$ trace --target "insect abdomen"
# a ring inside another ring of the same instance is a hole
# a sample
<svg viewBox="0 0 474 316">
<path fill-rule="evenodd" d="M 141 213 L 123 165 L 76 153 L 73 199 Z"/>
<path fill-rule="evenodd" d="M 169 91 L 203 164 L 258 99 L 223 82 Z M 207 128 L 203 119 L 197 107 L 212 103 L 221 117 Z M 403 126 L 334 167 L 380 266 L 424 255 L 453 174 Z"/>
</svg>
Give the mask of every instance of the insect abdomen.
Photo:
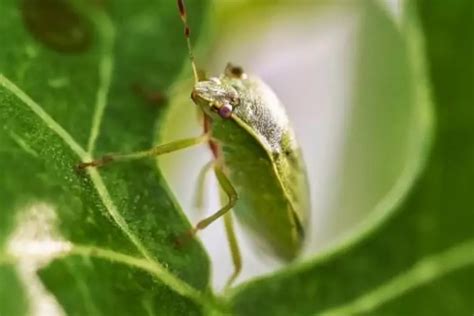
<svg viewBox="0 0 474 316">
<path fill-rule="evenodd" d="M 289 260 L 295 257 L 299 250 L 302 242 L 301 227 L 296 221 L 293 206 L 282 186 L 280 179 L 277 174 L 274 164 L 266 151 L 256 139 L 232 120 L 220 120 L 214 122 L 212 128 L 212 135 L 219 145 L 220 153 L 224 162 L 224 170 L 229 177 L 239 196 L 234 211 L 238 219 L 250 232 L 257 239 L 258 243 L 280 257 Z"/>
</svg>

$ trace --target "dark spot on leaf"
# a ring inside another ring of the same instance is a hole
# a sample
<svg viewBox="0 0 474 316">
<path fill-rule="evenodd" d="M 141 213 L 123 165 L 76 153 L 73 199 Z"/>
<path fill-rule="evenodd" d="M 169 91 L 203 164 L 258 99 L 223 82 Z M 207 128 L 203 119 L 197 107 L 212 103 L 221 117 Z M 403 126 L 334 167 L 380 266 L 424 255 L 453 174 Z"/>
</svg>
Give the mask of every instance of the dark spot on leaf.
<svg viewBox="0 0 474 316">
<path fill-rule="evenodd" d="M 92 31 L 90 23 L 76 11 L 69 1 L 63 0 L 23 0 L 21 3 L 21 10 L 24 22 L 27 28 L 35 38 L 49 48 L 64 53 L 80 53 L 85 51 L 90 47 L 92 40 Z"/>
<path fill-rule="evenodd" d="M 166 104 L 168 99 L 166 95 L 158 90 L 150 90 L 146 88 L 142 85 L 138 83 L 134 83 L 131 87 L 133 92 L 138 96 L 148 102 L 146 103 L 149 103 L 147 104 L 160 106 Z"/>
</svg>

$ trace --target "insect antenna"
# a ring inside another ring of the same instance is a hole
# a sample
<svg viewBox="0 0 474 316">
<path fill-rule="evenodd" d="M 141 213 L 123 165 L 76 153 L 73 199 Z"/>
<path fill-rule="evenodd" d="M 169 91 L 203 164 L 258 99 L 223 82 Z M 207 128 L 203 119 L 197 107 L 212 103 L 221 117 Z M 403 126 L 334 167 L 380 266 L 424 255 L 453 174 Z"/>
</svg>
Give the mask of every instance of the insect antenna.
<svg viewBox="0 0 474 316">
<path fill-rule="evenodd" d="M 199 82 L 199 78 L 194 56 L 193 49 L 191 42 L 190 35 L 190 28 L 188 24 L 187 17 L 187 11 L 185 5 L 184 0 L 177 0 L 177 1 L 180 17 L 183 23 L 184 27 L 184 33 L 187 43 L 188 48 L 189 56 L 191 63 L 195 82 Z"/>
</svg>

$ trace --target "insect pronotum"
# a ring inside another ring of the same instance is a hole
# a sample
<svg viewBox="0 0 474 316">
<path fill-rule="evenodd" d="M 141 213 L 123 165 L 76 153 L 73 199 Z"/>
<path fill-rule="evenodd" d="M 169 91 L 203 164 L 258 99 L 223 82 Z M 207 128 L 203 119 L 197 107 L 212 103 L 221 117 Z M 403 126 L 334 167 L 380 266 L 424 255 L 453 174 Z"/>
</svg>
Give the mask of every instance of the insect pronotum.
<svg viewBox="0 0 474 316">
<path fill-rule="evenodd" d="M 238 245 L 235 237 L 229 210 L 233 210 L 235 215 L 244 228 L 252 235 L 257 243 L 278 257 L 287 260 L 295 258 L 301 248 L 310 207 L 306 174 L 299 147 L 282 104 L 271 89 L 257 77 L 246 74 L 241 67 L 228 63 L 222 75 L 205 79 L 199 78 L 193 53 L 190 37 L 190 32 L 184 0 L 177 0 L 179 12 L 184 28 L 184 32 L 195 82 L 190 98 L 203 112 L 203 135 L 164 144 L 144 151 L 128 154 L 108 155 L 94 161 L 81 163 L 79 168 L 96 167 L 115 161 L 123 161 L 157 156 L 207 142 L 213 157 L 212 166 L 219 184 L 228 197 L 228 202 L 212 215 L 198 222 L 185 236 L 192 236 L 223 216 L 234 266 L 234 271 L 227 284 L 231 284 L 241 271 L 241 259 Z"/>
</svg>

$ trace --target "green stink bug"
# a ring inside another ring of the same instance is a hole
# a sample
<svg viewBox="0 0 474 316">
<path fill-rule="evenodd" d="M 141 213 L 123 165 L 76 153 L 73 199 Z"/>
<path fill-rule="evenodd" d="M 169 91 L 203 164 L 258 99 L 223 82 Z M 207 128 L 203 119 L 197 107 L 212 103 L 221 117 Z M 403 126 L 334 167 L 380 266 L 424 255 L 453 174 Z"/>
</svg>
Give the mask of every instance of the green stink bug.
<svg viewBox="0 0 474 316">
<path fill-rule="evenodd" d="M 188 47 L 195 83 L 190 97 L 203 113 L 203 135 L 160 145 L 152 149 L 130 154 L 109 155 L 95 161 L 82 163 L 79 167 L 96 167 L 114 161 L 122 161 L 156 156 L 200 144 L 207 143 L 213 155 L 213 169 L 220 186 L 229 198 L 228 203 L 212 215 L 200 221 L 184 236 L 193 236 L 223 215 L 235 270 L 227 283 L 231 284 L 239 272 L 242 265 L 229 211 L 233 209 L 234 213 L 239 221 L 255 239 L 257 243 L 278 257 L 288 261 L 296 257 L 301 248 L 310 207 L 306 172 L 298 145 L 283 106 L 274 93 L 266 84 L 256 77 L 248 75 L 239 67 L 228 64 L 222 76 L 205 79 L 199 78 L 193 54 L 184 0 L 177 0 L 178 7 Z"/>
</svg>

